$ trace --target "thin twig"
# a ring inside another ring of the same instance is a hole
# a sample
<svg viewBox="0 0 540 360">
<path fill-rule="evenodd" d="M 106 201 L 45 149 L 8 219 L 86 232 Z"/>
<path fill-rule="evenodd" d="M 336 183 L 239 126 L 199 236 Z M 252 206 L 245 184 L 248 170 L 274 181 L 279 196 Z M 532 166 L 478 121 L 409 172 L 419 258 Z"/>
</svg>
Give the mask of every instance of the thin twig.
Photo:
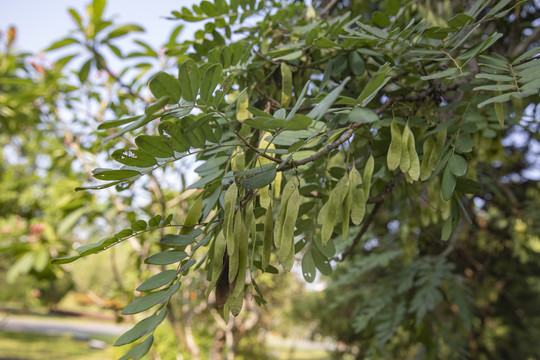
<svg viewBox="0 0 540 360">
<path fill-rule="evenodd" d="M 340 0 L 332 0 L 323 10 L 320 14 L 321 19 L 322 18 L 326 18 L 334 7 L 336 6 L 339 1 Z"/>
<path fill-rule="evenodd" d="M 280 62 L 275 61 L 266 56 L 258 51 L 259 50 L 253 49 L 254 53 L 266 61 L 272 64 L 276 65 L 280 65 Z"/>
<path fill-rule="evenodd" d="M 237 137 L 240 138 L 243 143 L 248 147 L 259 155 L 277 163 L 281 163 L 284 161 L 266 154 L 265 152 L 261 152 L 258 148 L 256 148 L 252 145 L 244 138 L 234 129 L 233 130 L 234 132 Z"/>
</svg>

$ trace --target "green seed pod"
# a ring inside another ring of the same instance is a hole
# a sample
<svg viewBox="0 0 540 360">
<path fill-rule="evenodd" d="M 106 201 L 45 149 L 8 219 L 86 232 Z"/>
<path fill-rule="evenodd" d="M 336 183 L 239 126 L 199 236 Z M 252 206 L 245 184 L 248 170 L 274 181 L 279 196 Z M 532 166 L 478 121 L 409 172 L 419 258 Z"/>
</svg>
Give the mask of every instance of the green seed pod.
<svg viewBox="0 0 540 360">
<path fill-rule="evenodd" d="M 371 181 L 374 169 L 374 159 L 372 155 L 371 154 L 367 161 L 364 170 L 363 179 L 363 186 L 364 194 L 366 198 L 366 202 L 369 195 L 370 193 Z"/>
<path fill-rule="evenodd" d="M 348 193 L 349 185 L 349 177 L 345 174 L 339 181 L 336 187 L 337 190 L 336 190 L 339 196 L 339 203 L 343 203 Z"/>
<path fill-rule="evenodd" d="M 216 237 L 214 243 L 214 252 L 212 270 L 211 280 L 210 284 L 207 289 L 207 297 L 215 286 L 218 278 L 223 268 L 223 257 L 225 253 L 226 247 L 226 242 L 223 233 L 223 229 Z"/>
<path fill-rule="evenodd" d="M 282 230 L 285 219 L 287 208 L 287 204 L 291 195 L 298 185 L 298 181 L 294 176 L 285 186 L 282 196 L 280 207 L 276 221 L 274 229 L 274 238 L 276 249 L 281 249 Z"/>
<path fill-rule="evenodd" d="M 364 190 L 362 186 L 362 178 L 360 174 L 354 166 L 349 175 L 350 177 L 350 185 L 352 189 L 351 217 L 352 222 L 356 225 L 360 224 L 363 219 L 365 215 L 367 197 L 365 195 Z"/>
<path fill-rule="evenodd" d="M 263 245 L 262 264 L 262 270 L 265 271 L 270 261 L 273 238 L 272 236 L 274 228 L 273 217 L 272 211 L 273 211 L 272 201 L 269 202 L 265 218 L 264 229 Z"/>
<path fill-rule="evenodd" d="M 349 171 L 348 178 L 349 178 L 348 185 L 347 194 L 345 198 L 343 208 L 342 231 L 342 236 L 344 240 L 347 237 L 349 229 L 350 217 L 351 208 L 353 197 L 353 187 L 351 179 L 351 174 Z"/>
<path fill-rule="evenodd" d="M 236 283 L 232 295 L 233 298 L 242 297 L 244 289 L 246 275 L 248 264 L 248 241 L 246 224 L 242 223 L 238 225 L 242 228 L 235 230 L 239 235 L 239 244 L 238 242 L 239 252 L 238 273 L 236 277 Z M 246 218 L 248 216 L 246 213 Z"/>
<path fill-rule="evenodd" d="M 401 136 L 401 155 L 400 162 L 399 166 L 401 171 L 404 173 L 408 173 L 411 164 L 410 155 L 408 149 L 408 142 L 410 131 L 411 133 L 410 128 L 406 125 Z"/>
<path fill-rule="evenodd" d="M 420 166 L 418 154 L 416 151 L 414 134 L 410 130 L 407 143 L 407 146 L 409 154 L 410 162 L 410 167 L 408 173 L 412 180 L 416 181 L 419 179 L 420 171 Z"/>
<path fill-rule="evenodd" d="M 235 279 L 239 269 L 240 253 L 240 245 L 243 241 L 247 241 L 246 236 L 246 231 L 244 223 L 242 216 L 242 211 L 237 211 L 234 222 L 234 235 L 233 237 L 235 246 L 234 250 L 232 254 L 229 253 L 229 272 L 228 276 L 229 282 L 232 284 Z"/>
<path fill-rule="evenodd" d="M 298 214 L 301 199 L 298 188 L 295 188 L 288 201 L 286 214 L 281 235 L 282 236 L 281 243 L 281 247 L 278 253 L 278 257 L 283 267 L 286 271 L 290 270 L 294 261 L 294 230 Z"/>
<path fill-rule="evenodd" d="M 435 148 L 435 141 L 430 137 L 426 139 L 423 145 L 423 155 L 422 160 L 420 164 L 420 178 L 423 182 L 427 180 L 431 174 L 433 169 L 429 168 L 429 161 L 432 154 Z"/>
<path fill-rule="evenodd" d="M 388 152 L 387 157 L 387 163 L 388 169 L 392 171 L 397 169 L 400 164 L 401 154 L 402 149 L 401 140 L 401 132 L 399 124 L 394 120 L 391 125 L 391 141 Z"/>
<path fill-rule="evenodd" d="M 237 188 L 236 183 L 233 182 L 225 194 L 224 201 L 224 225 L 223 223 L 224 234 L 227 244 L 227 249 L 229 256 L 235 251 L 234 232 L 234 220 L 235 210 L 237 198 Z"/>
<path fill-rule="evenodd" d="M 318 223 L 322 225 L 321 234 L 321 239 L 324 246 L 330 238 L 332 234 L 339 215 L 340 200 L 340 196 L 338 186 L 331 191 L 328 201 L 321 209 L 318 218 Z"/>
<path fill-rule="evenodd" d="M 428 167 L 432 172 L 434 168 L 435 169 L 438 160 L 444 149 L 446 141 L 447 130 L 445 128 L 445 130 L 438 132 L 436 136 L 434 149 L 433 150 L 429 158 L 428 163 Z"/>
</svg>

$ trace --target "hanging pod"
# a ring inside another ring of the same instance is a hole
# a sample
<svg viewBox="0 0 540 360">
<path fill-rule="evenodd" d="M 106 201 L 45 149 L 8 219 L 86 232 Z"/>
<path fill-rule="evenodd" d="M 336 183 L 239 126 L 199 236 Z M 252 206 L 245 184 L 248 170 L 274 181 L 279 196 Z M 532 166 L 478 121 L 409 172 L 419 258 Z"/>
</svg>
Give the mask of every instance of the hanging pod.
<svg viewBox="0 0 540 360">
<path fill-rule="evenodd" d="M 402 147 L 401 142 L 401 131 L 399 125 L 394 119 L 391 124 L 391 141 L 388 152 L 387 157 L 387 163 L 388 169 L 392 171 L 398 168 L 400 164 Z"/>
</svg>

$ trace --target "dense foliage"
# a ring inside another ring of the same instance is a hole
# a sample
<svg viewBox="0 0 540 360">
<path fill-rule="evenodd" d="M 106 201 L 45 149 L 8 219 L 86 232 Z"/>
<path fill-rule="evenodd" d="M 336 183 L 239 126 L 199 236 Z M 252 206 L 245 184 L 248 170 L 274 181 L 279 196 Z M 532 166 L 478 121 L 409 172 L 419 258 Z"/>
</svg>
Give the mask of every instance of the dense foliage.
<svg viewBox="0 0 540 360">
<path fill-rule="evenodd" d="M 125 216 L 133 222 L 130 228 L 116 228 L 114 235 L 77 247 L 74 255 L 64 246 L 53 263 L 66 264 L 130 241 L 145 265 L 144 280 L 135 288 L 141 295 L 122 309 L 123 316 L 147 312 L 145 318 L 118 339 L 117 346 L 139 342 L 122 359 L 139 359 L 151 348 L 156 327 L 167 317 L 174 324 L 171 305 L 179 295 L 189 306 L 195 297 L 204 301 L 224 330 L 243 309 L 273 301 L 260 285 L 271 274 L 298 269 L 309 284 L 322 275 L 328 284 L 318 303 L 299 302 L 320 322 L 317 332 L 334 337 L 345 344 L 343 351 L 360 358 L 521 358 L 539 356 L 537 322 L 539 240 L 537 227 L 539 194 L 534 148 L 538 146 L 539 57 L 537 3 L 502 1 L 441 1 L 435 6 L 429 1 L 319 1 L 310 6 L 301 1 L 218 0 L 172 11 L 170 20 L 180 22 L 160 50 L 136 39 L 139 50 L 124 54 L 115 41 L 143 29 L 136 25 L 118 26 L 103 17 L 106 1 L 96 0 L 89 6 L 87 19 L 70 9 L 78 30 L 73 36 L 54 43 L 48 50 L 73 49 L 78 51 L 57 61 L 62 66 L 75 60 L 82 64 L 70 80 L 81 84 L 85 99 L 98 108 L 97 116 L 81 123 L 86 134 L 98 126 L 85 149 L 92 154 L 108 151 L 113 161 L 91 172 L 98 181 L 76 189 L 95 190 L 115 187 L 110 203 L 129 203 L 141 184 L 153 189 L 152 203 L 137 220 L 135 211 Z M 196 157 L 198 178 L 187 187 L 184 199 L 189 208 L 171 209 L 168 178 L 178 177 L 179 165 Z M 59 208 L 51 217 L 92 220 L 98 210 L 83 206 L 84 195 L 72 195 L 71 208 Z M 57 91 L 65 95 L 60 106 L 69 111 L 76 109 L 81 89 L 63 84 Z M 192 40 L 176 40 L 184 24 L 201 23 Z M 192 357 L 200 357 L 197 346 L 177 327 L 179 338 Z M 109 56 L 137 61 L 118 72 L 112 71 Z M 12 112 L 35 119 L 34 109 L 23 101 Z M 107 77 L 98 87 L 89 80 L 94 73 Z M 224 332 L 221 351 L 235 350 Z M 43 103 L 55 106 L 59 100 L 56 93 Z M 25 86 L 16 82 L 2 81 L 0 86 Z M 2 116 L 2 129 L 15 124 Z M 162 70 L 154 70 L 155 59 L 161 60 Z M 143 241 L 158 233 L 157 241 Z M 42 75 L 55 74 L 52 67 Z M 39 256 L 27 251 L 25 257 Z"/>
</svg>

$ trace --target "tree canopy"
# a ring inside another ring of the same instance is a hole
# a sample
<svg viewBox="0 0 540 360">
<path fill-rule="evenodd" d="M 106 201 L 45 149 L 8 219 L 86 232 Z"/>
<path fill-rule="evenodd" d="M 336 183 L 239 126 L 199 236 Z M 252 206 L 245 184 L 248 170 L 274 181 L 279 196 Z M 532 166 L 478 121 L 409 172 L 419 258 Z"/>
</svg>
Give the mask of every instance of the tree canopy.
<svg viewBox="0 0 540 360">
<path fill-rule="evenodd" d="M 122 359 L 139 359 L 152 347 L 154 329 L 168 316 L 168 305 L 191 278 L 203 278 L 201 297 L 227 322 L 239 315 L 249 298 L 262 306 L 268 297 L 258 284 L 263 273 L 277 274 L 297 269 L 308 284 L 323 276 L 328 287 L 315 303 L 297 303 L 310 309 L 320 323 L 317 331 L 343 342 L 356 358 L 476 358 L 540 356 L 540 348 L 535 343 L 539 315 L 534 303 L 539 297 L 539 194 L 537 166 L 540 51 L 537 2 L 517 1 L 320 1 L 218 0 L 173 10 L 168 18 L 177 25 L 161 48 L 135 39 L 138 49 L 125 54 L 116 40 L 144 30 L 136 24 L 118 26 L 104 16 L 105 0 L 94 0 L 84 16 L 70 8 L 77 29 L 74 35 L 55 42 L 47 50 L 71 49 L 77 52 L 57 60 L 57 67 L 80 62 L 71 79 L 52 79 L 58 90 L 44 103 L 77 113 L 77 102 L 87 101 L 99 110 L 79 130 L 88 140 L 85 151 L 98 155 L 106 150 L 110 158 L 92 171 L 93 182 L 76 187 L 81 192 L 115 187 L 118 198 L 131 198 L 141 183 L 159 190 L 142 217 L 130 212 L 131 228 L 118 228 L 106 237 L 77 247 L 74 253 L 64 246 L 52 264 L 66 264 L 104 251 L 123 242 L 159 234 L 142 260 L 155 269 L 153 276 L 143 278 L 136 289 L 141 294 L 123 308 L 122 315 L 146 314 L 145 318 L 118 339 L 117 345 L 137 343 Z M 171 177 L 186 179 L 181 167 L 196 158 L 195 179 L 185 188 L 188 209 L 166 206 L 167 181 Z M 193 39 L 177 40 L 184 26 L 199 25 Z M 1 113 L 2 130 L 21 131 L 5 112 Z M 120 72 L 112 69 L 111 57 L 129 61 Z M 89 80 L 98 73 L 106 79 L 97 85 Z M 38 117 L 23 109 L 11 110 L 21 116 Z M 38 70 L 45 80 L 56 68 Z M 2 81 L 1 87 L 25 86 L 16 82 Z M 158 70 L 149 59 L 162 60 Z"/>
</svg>

